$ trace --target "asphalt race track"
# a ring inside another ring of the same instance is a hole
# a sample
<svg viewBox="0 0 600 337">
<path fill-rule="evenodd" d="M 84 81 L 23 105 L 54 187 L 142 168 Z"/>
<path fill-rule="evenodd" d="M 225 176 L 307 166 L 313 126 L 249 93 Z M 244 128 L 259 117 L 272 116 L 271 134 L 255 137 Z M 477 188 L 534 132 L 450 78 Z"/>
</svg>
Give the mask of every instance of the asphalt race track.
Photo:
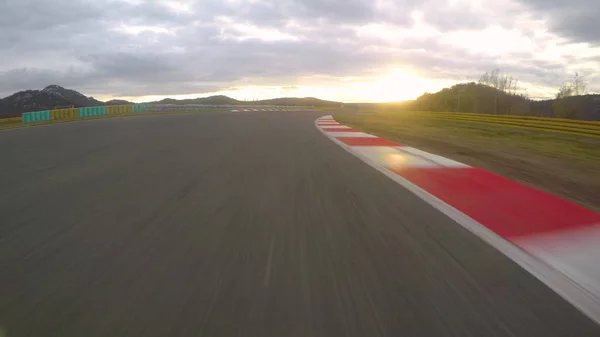
<svg viewBox="0 0 600 337">
<path fill-rule="evenodd" d="M 303 337 L 404 336 L 542 336 L 600 336 L 599 327 L 517 265 L 423 201 L 326 138 L 312 124 L 323 112 L 209 112 L 196 114 L 107 119 L 4 131 L 0 132 L 0 325 L 9 337 L 32 336 L 56 337 L 175 336 L 230 337 L 235 336 Z"/>
</svg>

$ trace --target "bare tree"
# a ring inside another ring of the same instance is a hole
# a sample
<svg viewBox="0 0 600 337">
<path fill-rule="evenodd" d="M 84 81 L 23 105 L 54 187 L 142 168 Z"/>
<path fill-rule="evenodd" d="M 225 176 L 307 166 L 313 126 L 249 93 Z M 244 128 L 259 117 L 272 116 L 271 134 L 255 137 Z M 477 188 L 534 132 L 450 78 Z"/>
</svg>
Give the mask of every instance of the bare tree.
<svg viewBox="0 0 600 337">
<path fill-rule="evenodd" d="M 587 93 L 587 82 L 584 77 L 575 72 L 572 80 L 564 82 L 560 88 L 558 93 L 556 94 L 556 98 L 559 99 L 567 97 L 583 95 Z"/>
<path fill-rule="evenodd" d="M 556 116 L 566 118 L 581 119 L 584 113 L 584 105 L 582 100 L 576 99 L 574 96 L 586 95 L 587 82 L 582 76 L 577 73 L 575 73 L 572 79 L 563 83 L 556 95 L 556 99 L 553 104 L 553 110 Z"/>
<path fill-rule="evenodd" d="M 500 69 L 496 69 L 491 72 L 487 72 L 480 77 L 479 82 L 481 84 L 492 87 L 506 93 L 511 94 L 515 94 L 517 90 L 517 85 L 518 81 L 515 77 L 502 73 Z"/>
<path fill-rule="evenodd" d="M 557 98 L 555 99 L 560 99 L 568 97 L 573 96 L 573 88 L 569 84 L 565 83 L 559 88 L 559 90 L 555 97 Z"/>
<path fill-rule="evenodd" d="M 585 95 L 587 92 L 587 82 L 583 76 L 581 76 L 577 73 L 575 73 L 575 74 L 572 81 L 573 92 L 575 96 L 581 95 Z"/>
</svg>

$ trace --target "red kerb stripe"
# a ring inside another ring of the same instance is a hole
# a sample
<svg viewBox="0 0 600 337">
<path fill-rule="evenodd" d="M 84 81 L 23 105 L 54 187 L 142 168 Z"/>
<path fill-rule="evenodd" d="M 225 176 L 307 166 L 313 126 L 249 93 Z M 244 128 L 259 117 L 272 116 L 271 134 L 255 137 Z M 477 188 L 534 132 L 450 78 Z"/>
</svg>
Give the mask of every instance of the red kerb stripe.
<svg viewBox="0 0 600 337">
<path fill-rule="evenodd" d="M 600 214 L 550 194 L 510 180 L 479 168 L 406 168 L 404 169 L 394 169 L 393 171 L 467 215 L 506 239 L 514 239 L 531 235 L 572 229 L 600 222 Z"/>
</svg>

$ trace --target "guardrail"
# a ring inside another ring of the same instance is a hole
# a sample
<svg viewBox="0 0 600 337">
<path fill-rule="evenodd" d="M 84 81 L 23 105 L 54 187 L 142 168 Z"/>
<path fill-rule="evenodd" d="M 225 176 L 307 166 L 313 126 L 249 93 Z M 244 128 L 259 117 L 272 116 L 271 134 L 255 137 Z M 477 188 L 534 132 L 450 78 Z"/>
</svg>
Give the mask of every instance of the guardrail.
<svg viewBox="0 0 600 337">
<path fill-rule="evenodd" d="M 300 109 L 315 108 L 312 106 L 284 106 L 262 105 L 212 105 L 200 104 L 178 105 L 173 104 L 153 105 L 136 104 L 132 105 L 106 106 L 99 106 L 75 108 L 47 110 L 23 113 L 21 119 L 23 123 L 28 123 L 49 121 L 56 120 L 65 120 L 90 117 L 146 112 L 179 111 L 201 110 L 205 109 L 218 110 L 245 109 L 267 109 L 285 109 L 296 108 Z"/>
<path fill-rule="evenodd" d="M 476 123 L 514 127 L 525 129 L 562 133 L 595 138 L 600 138 L 600 122 L 592 121 L 577 120 L 553 118 L 546 118 L 529 116 L 507 115 L 498 115 L 448 112 L 420 112 L 419 114 L 428 117 L 443 120 Z"/>
<path fill-rule="evenodd" d="M 170 104 L 166 104 L 162 105 L 152 105 L 150 109 L 153 111 L 162 111 L 171 110 L 175 111 L 180 110 L 206 109 L 217 110 L 245 109 L 290 109 L 294 108 L 301 109 L 313 109 L 315 106 L 286 106 L 264 105 L 213 105 L 191 104 L 184 105 Z"/>
<path fill-rule="evenodd" d="M 147 105 L 121 105 L 119 106 L 99 106 L 74 108 L 47 110 L 23 113 L 21 119 L 22 123 L 28 123 L 58 120 L 63 120 L 110 115 L 134 113 L 145 112 L 149 110 Z"/>
</svg>

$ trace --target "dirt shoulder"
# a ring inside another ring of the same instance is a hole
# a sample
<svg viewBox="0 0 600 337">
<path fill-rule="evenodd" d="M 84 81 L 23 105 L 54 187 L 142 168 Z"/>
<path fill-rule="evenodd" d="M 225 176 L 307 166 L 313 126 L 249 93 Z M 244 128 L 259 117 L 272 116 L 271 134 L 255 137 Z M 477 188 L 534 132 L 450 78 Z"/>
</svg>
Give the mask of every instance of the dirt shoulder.
<svg viewBox="0 0 600 337">
<path fill-rule="evenodd" d="M 544 133 L 524 132 L 501 126 L 482 126 L 473 123 L 431 119 L 414 113 L 388 113 L 384 114 L 345 114 L 335 115 L 336 121 L 370 133 L 474 166 L 482 168 L 514 180 L 554 194 L 594 210 L 600 212 L 600 143 L 597 139 L 573 138 Z"/>
</svg>

